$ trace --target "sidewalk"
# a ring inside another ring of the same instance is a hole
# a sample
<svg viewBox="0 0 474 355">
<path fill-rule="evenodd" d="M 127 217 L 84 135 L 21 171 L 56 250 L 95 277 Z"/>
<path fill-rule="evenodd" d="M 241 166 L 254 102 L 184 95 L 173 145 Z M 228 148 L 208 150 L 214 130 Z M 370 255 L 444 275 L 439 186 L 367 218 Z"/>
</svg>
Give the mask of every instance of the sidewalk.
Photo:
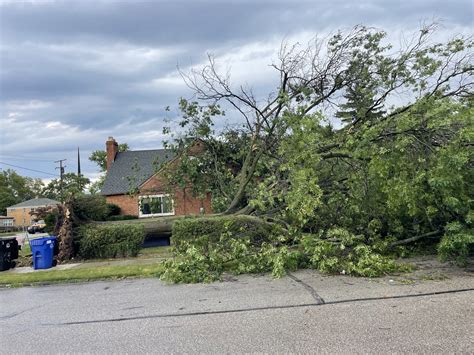
<svg viewBox="0 0 474 355">
<path fill-rule="evenodd" d="M 26 232 L 19 232 L 16 234 L 11 236 L 11 237 L 15 237 L 18 242 L 19 245 L 21 246 L 25 245 L 25 241 L 26 242 L 28 238 L 30 240 L 48 236 L 50 235 L 47 233 L 40 233 L 30 234 Z"/>
<path fill-rule="evenodd" d="M 49 269 L 39 270 L 34 270 L 33 267 L 16 267 L 2 272 L 2 274 L 16 274 L 14 273 L 22 274 L 36 272 L 42 272 L 60 270 L 81 269 L 85 269 L 101 267 L 112 266 L 144 265 L 158 262 L 166 260 L 163 258 L 142 258 L 138 257 L 136 258 L 112 259 L 97 261 L 86 261 L 67 263 L 58 265 Z"/>
</svg>

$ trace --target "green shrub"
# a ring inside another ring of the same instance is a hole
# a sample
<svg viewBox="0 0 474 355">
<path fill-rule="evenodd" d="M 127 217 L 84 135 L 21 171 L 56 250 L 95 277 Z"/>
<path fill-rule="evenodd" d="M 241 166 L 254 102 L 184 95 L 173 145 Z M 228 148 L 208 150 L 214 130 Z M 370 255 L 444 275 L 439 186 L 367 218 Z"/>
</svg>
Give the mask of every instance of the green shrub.
<svg viewBox="0 0 474 355">
<path fill-rule="evenodd" d="M 438 246 L 438 255 L 441 261 L 445 262 L 448 261 L 453 261 L 460 266 L 465 266 L 467 263 L 468 257 L 474 255 L 474 230 L 466 228 L 459 222 L 454 222 L 447 225 L 445 229 L 445 234 L 442 238 Z"/>
<path fill-rule="evenodd" d="M 104 197 L 100 195 L 80 195 L 75 198 L 72 205 L 74 213 L 79 220 L 86 221 L 104 221 L 109 213 L 109 208 Z"/>
<path fill-rule="evenodd" d="M 45 215 L 44 219 L 45 225 L 46 223 L 45 232 L 46 232 L 50 234 L 53 233 L 56 226 L 57 218 L 58 220 L 58 215 L 59 213 L 57 209 L 54 209 L 49 213 Z"/>
<path fill-rule="evenodd" d="M 143 225 L 135 224 L 99 224 L 95 225 L 85 225 L 80 227 L 78 231 L 79 255 L 85 259 L 94 258 L 109 258 L 135 256 L 137 255 L 145 238 L 145 234 Z"/>
<path fill-rule="evenodd" d="M 108 213 L 108 217 L 115 216 L 116 216 L 120 215 L 121 209 L 118 205 L 110 203 L 107 203 Z"/>
<path fill-rule="evenodd" d="M 127 220 L 138 219 L 138 217 L 137 216 L 129 215 L 113 215 L 108 217 L 107 216 L 107 221 L 118 221 Z"/>
</svg>

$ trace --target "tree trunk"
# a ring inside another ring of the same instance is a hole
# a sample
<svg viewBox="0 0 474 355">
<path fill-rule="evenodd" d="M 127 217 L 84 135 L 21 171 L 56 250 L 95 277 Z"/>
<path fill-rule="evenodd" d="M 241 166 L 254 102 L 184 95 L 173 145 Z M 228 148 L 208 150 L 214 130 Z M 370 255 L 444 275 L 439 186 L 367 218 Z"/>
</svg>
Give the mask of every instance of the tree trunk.
<svg viewBox="0 0 474 355">
<path fill-rule="evenodd" d="M 185 218 L 190 218 L 185 216 L 175 216 L 173 217 L 169 217 L 153 218 L 143 219 L 127 220 L 119 221 L 97 222 L 91 222 L 94 224 L 140 224 L 144 226 L 145 233 L 148 237 L 149 235 L 166 234 L 171 234 L 172 230 L 172 226 L 174 222 L 180 219 Z M 279 223 L 268 221 L 262 218 L 255 216 L 250 216 L 245 213 L 241 213 L 243 214 L 259 223 L 266 224 L 279 224 Z M 205 215 L 204 218 L 211 218 L 221 216 L 224 214 L 214 214 L 212 215 Z"/>
<path fill-rule="evenodd" d="M 173 222 L 181 218 L 184 218 L 184 216 L 178 216 L 176 217 L 171 217 L 151 218 L 143 219 L 127 220 L 119 221 L 97 222 L 91 222 L 94 224 L 143 224 L 145 232 L 146 235 L 167 234 L 171 234 Z M 207 218 L 210 215 L 206 215 Z"/>
<path fill-rule="evenodd" d="M 253 149 L 255 144 L 253 142 L 249 151 L 241 171 L 241 175 L 239 181 L 239 188 L 227 210 L 223 214 L 227 215 L 236 213 L 237 211 L 242 210 L 246 208 L 245 205 L 242 209 L 241 203 L 245 196 L 245 192 L 249 183 L 251 182 L 254 177 L 255 169 L 256 171 L 257 164 L 261 157 L 264 151 L 262 148 L 258 149 Z"/>
<path fill-rule="evenodd" d="M 72 212 L 71 203 L 66 203 L 62 210 L 64 214 L 63 217 L 63 221 L 58 234 L 59 244 L 59 250 L 58 261 L 63 262 L 71 259 L 74 255 L 73 239 L 73 235 L 72 228 L 73 230 Z"/>
</svg>

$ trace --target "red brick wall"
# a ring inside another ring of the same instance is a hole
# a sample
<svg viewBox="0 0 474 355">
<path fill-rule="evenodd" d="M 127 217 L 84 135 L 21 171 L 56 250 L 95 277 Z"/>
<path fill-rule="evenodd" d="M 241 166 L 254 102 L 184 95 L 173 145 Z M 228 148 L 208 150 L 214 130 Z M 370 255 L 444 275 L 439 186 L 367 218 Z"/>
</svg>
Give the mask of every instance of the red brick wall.
<svg viewBox="0 0 474 355">
<path fill-rule="evenodd" d="M 211 198 L 211 194 L 207 193 L 206 197 L 204 199 L 200 199 L 193 197 L 192 192 L 190 188 L 186 188 L 175 192 L 174 204 L 175 208 L 175 215 L 196 215 L 200 214 L 201 207 L 204 208 L 204 213 L 208 214 L 212 213 Z"/>
<path fill-rule="evenodd" d="M 186 188 L 175 191 L 174 198 L 174 203 L 175 215 L 199 215 L 201 207 L 204 208 L 204 213 L 208 214 L 212 213 L 211 200 L 211 195 L 209 192 L 204 199 L 200 199 L 193 197 L 192 192 L 190 188 Z M 133 197 L 126 195 L 115 195 L 113 196 L 106 196 L 107 203 L 112 203 L 118 205 L 121 209 L 121 214 L 126 215 L 133 215 L 138 216 L 138 196 Z M 140 190 L 139 196 L 165 194 L 169 193 L 166 181 L 160 174 L 157 174 L 144 183 Z"/>
<path fill-rule="evenodd" d="M 106 196 L 106 202 L 108 203 L 112 203 L 119 206 L 121 209 L 121 214 L 124 215 L 131 215 L 138 216 L 138 199 L 136 196 L 122 195 L 115 195 L 111 196 Z"/>
<path fill-rule="evenodd" d="M 174 196 L 174 203 L 175 215 L 181 215 L 200 214 L 201 207 L 204 208 L 205 215 L 212 213 L 211 200 L 211 195 L 209 192 L 204 199 L 199 199 L 193 196 L 192 193 L 191 188 L 186 188 L 184 189 L 176 190 Z M 146 195 L 167 194 L 169 190 L 167 183 L 164 177 L 157 174 L 143 184 L 140 190 L 140 195 Z"/>
</svg>

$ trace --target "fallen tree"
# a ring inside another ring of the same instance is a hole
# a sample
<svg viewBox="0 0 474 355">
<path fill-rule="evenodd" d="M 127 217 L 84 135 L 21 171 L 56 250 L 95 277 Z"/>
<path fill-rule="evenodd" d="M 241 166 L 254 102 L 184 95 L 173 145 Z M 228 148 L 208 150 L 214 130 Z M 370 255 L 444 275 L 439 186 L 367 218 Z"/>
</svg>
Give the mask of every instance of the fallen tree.
<svg viewBox="0 0 474 355">
<path fill-rule="evenodd" d="M 281 156 L 282 144 L 290 131 L 304 128 L 306 133 L 314 135 L 311 145 L 306 147 L 312 158 L 323 161 L 369 159 L 371 157 L 357 157 L 347 151 L 353 140 L 362 140 L 365 133 L 377 126 L 385 127 L 416 107 L 418 102 L 425 100 L 434 100 L 431 104 L 448 97 L 468 97 L 472 88 L 472 53 L 468 53 L 472 45 L 472 39 L 457 38 L 442 44 L 431 42 L 430 37 L 435 30 L 435 24 L 421 28 L 419 34 L 405 41 L 406 45 L 394 53 L 390 44 L 384 42 L 385 32 L 359 26 L 346 33 L 341 32 L 323 39 L 317 38 L 306 47 L 284 43 L 279 51 L 278 61 L 272 64 L 279 78 L 278 86 L 264 100 L 254 95 L 253 90 L 245 85 L 232 85 L 229 72 L 222 74 L 214 58 L 209 55 L 207 64 L 201 69 L 194 69 L 189 72 L 181 71 L 183 78 L 200 102 L 212 102 L 208 107 L 202 107 L 196 102 L 180 101 L 184 117 L 180 124 L 189 128 L 184 140 L 197 137 L 206 142 L 210 153 L 208 158 L 213 166 L 212 172 L 217 182 L 215 190 L 226 198 L 227 204 L 223 212 L 227 214 L 252 211 L 248 207 L 256 180 L 269 173 L 278 176 L 269 187 L 273 190 L 291 191 L 296 179 L 292 174 L 281 174 L 281 169 L 292 162 Z M 234 109 L 242 116 L 243 128 L 233 134 L 223 135 L 216 140 L 213 125 L 222 113 L 219 103 Z M 232 161 L 233 174 L 229 175 L 226 164 L 219 160 L 220 143 L 229 144 L 229 136 L 242 143 L 236 157 L 225 156 L 220 159 L 238 158 Z M 343 125 L 341 129 L 328 131 L 329 136 L 324 136 L 323 121 L 335 113 L 342 119 Z M 401 133 L 387 129 L 382 129 L 371 138 L 375 142 Z M 397 106 L 389 106 L 400 93 L 409 91 L 414 92 Z M 416 129 L 405 133 L 417 136 Z M 175 146 L 184 146 L 181 138 Z M 199 175 L 192 174 L 195 180 L 200 180 Z"/>
<path fill-rule="evenodd" d="M 156 234 L 170 235 L 172 230 L 172 226 L 175 221 L 188 217 L 182 216 L 175 216 L 171 217 L 165 217 L 149 218 L 128 220 L 116 221 L 99 221 L 91 222 L 92 224 L 103 225 L 143 225 L 144 229 L 146 235 L 158 235 Z"/>
<path fill-rule="evenodd" d="M 282 44 L 277 61 L 272 64 L 279 83 L 267 96 L 257 96 L 249 85 L 233 85 L 229 71 L 222 71 L 214 57 L 209 56 L 207 64 L 200 69 L 180 70 L 183 78 L 194 94 L 196 101 L 180 100 L 180 107 L 184 117 L 179 122 L 188 131 L 172 138 L 171 147 L 181 150 L 197 138 L 206 143 L 206 152 L 198 157 L 183 158 L 176 170 L 170 172 L 169 180 L 177 186 L 192 185 L 198 195 L 212 190 L 214 211 L 227 215 L 251 215 L 264 221 L 283 225 L 292 240 L 298 241 L 305 232 L 320 240 L 333 228 L 341 228 L 361 237 L 363 245 L 388 252 L 415 243 L 435 243 L 439 241 L 447 224 L 457 220 L 464 225 L 472 224 L 473 168 L 472 136 L 473 38 L 459 36 L 443 43 L 434 43 L 432 35 L 437 30 L 434 24 L 422 28 L 410 38 L 404 38 L 401 46 L 394 50 L 383 32 L 361 26 L 321 39 L 317 38 L 306 46 Z M 241 116 L 240 126 L 217 131 L 226 108 Z"/>
<path fill-rule="evenodd" d="M 229 74 L 223 74 L 212 55 L 203 69 L 180 72 L 198 101 L 180 100 L 181 118 L 179 123 L 185 130 L 183 134 L 171 136 L 168 146 L 181 152 L 182 159 L 166 173 L 172 189 L 190 185 L 197 196 L 213 192 L 213 209 L 217 214 L 234 217 L 244 215 L 262 224 L 282 226 L 284 242 L 276 241 L 266 249 L 253 252 L 266 267 L 288 265 L 294 256 L 286 245 L 298 245 L 305 249 L 299 252 L 306 264 L 330 272 L 350 272 L 360 275 L 371 275 L 371 268 L 379 274 L 396 268 L 382 254 L 422 241 L 439 239 L 450 223 L 457 222 L 466 230 L 471 230 L 474 162 L 472 147 L 473 39 L 458 37 L 444 43 L 434 43 L 431 36 L 436 26 L 425 26 L 394 51 L 383 32 L 357 25 L 352 31 L 337 33 L 327 38 L 314 40 L 306 46 L 283 44 L 273 65 L 279 84 L 266 97 L 257 97 L 248 85 L 233 85 Z M 108 222 L 116 224 L 142 224 L 147 234 L 170 233 L 174 222 L 186 217 Z M 241 116 L 241 126 L 217 131 L 226 108 Z M 203 141 L 207 149 L 200 156 L 187 156 L 185 149 L 197 139 Z M 189 261 L 197 266 L 216 265 L 212 259 L 205 261 L 198 252 Z M 466 245 L 464 236 L 446 240 L 444 249 L 450 256 L 453 242 Z M 227 262 L 248 245 L 237 243 Z M 187 265 L 173 264 L 177 271 L 193 269 Z"/>
</svg>

